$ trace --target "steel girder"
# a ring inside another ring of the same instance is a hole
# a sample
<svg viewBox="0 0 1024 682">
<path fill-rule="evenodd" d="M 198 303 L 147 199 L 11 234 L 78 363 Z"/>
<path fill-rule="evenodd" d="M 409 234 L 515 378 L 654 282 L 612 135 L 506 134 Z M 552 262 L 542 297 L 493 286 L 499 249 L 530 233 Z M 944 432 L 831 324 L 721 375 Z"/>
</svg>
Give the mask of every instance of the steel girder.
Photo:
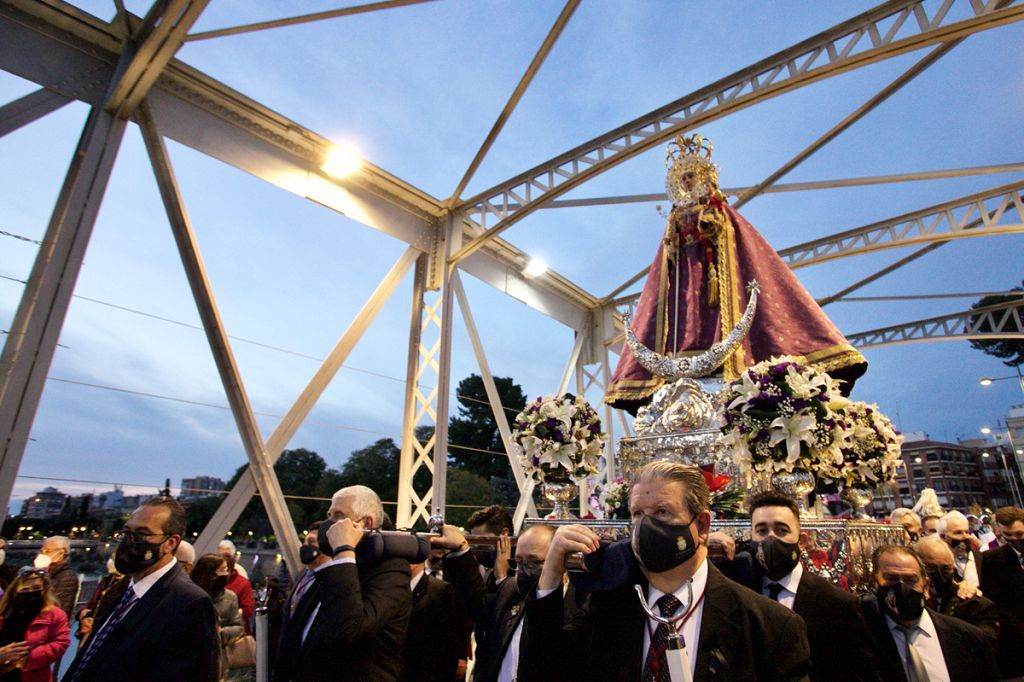
<svg viewBox="0 0 1024 682">
<path fill-rule="evenodd" d="M 1000 338 L 1024 339 L 1024 299 L 1010 302 L 926 319 L 854 334 L 847 337 L 850 344 L 857 348 L 867 348 L 924 341 L 959 339 Z"/>
<path fill-rule="evenodd" d="M 116 85 L 105 106 L 109 112 L 120 118 L 127 118 L 141 103 L 166 66 L 181 46 L 188 31 L 208 4 L 209 0 L 168 0 L 164 2 L 155 2 L 140 26 L 129 40 L 130 60 L 121 60 L 116 78 Z"/>
<path fill-rule="evenodd" d="M 329 140 L 173 58 L 146 96 L 152 116 L 164 136 L 253 175 L 269 183 L 320 204 L 429 253 L 437 251 L 440 220 L 445 213 L 442 202 L 366 161 L 358 174 L 341 182 L 327 177 L 318 169 L 332 146 Z M 101 21 L 72 6 L 47 1 L 13 0 L 0 6 L 0 67 L 65 97 L 99 106 L 112 77 L 123 37 L 119 26 Z M 554 271 L 528 281 L 519 275 L 528 258 L 522 251 L 502 240 L 497 240 L 461 264 L 463 270 L 570 327 L 577 327 L 598 299 Z M 440 266 L 432 259 L 427 280 L 439 285 Z M 466 221 L 462 232 L 470 239 L 479 229 Z"/>
<path fill-rule="evenodd" d="M 145 144 L 187 279 L 219 374 L 249 462 L 248 471 L 260 492 L 273 531 L 278 540 L 288 568 L 294 572 L 300 570 L 299 541 L 290 512 L 265 445 L 212 290 L 203 259 L 162 137 L 148 116 L 143 104 L 139 112 L 143 119 L 140 124 Z"/>
<path fill-rule="evenodd" d="M 98 108 L 93 108 L 88 117 L 38 252 L 27 284 L 0 355 L 0 517 L 4 519 L 44 386 L 87 247 L 126 126 L 125 122 Z"/>
<path fill-rule="evenodd" d="M 0 107 L 0 138 L 12 132 L 60 108 L 71 101 L 62 95 L 43 88 Z"/>
<path fill-rule="evenodd" d="M 1024 205 L 1022 201 L 1024 181 L 1017 181 L 988 190 L 945 202 L 876 223 L 808 242 L 778 251 L 784 262 L 794 269 L 839 258 L 900 246 L 951 240 L 955 238 L 1019 233 L 1024 231 Z M 993 209 L 987 207 L 995 201 Z"/>
<path fill-rule="evenodd" d="M 970 2 L 971 18 L 945 24 L 954 0 L 946 0 L 929 17 L 923 0 L 902 0 L 883 4 L 632 121 L 466 200 L 460 206 L 484 231 L 452 256 L 452 262 L 458 262 L 542 205 L 599 174 L 687 130 L 778 95 L 840 73 L 928 46 L 961 38 L 983 30 L 1024 19 L 1024 5 L 1007 6 L 998 0 Z M 498 221 L 488 229 L 489 217 Z"/>
</svg>

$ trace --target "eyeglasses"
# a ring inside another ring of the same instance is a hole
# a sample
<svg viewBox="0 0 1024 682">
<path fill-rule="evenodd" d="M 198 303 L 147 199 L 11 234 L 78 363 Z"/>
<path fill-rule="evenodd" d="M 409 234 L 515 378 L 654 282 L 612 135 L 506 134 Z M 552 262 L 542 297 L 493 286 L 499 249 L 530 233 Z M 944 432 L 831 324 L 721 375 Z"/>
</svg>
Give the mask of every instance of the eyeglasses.
<svg viewBox="0 0 1024 682">
<path fill-rule="evenodd" d="M 149 542 L 149 538 L 158 537 L 170 537 L 165 533 L 149 533 L 141 531 L 135 531 L 124 527 L 121 531 L 115 532 L 113 536 L 115 540 L 119 541 L 128 540 L 135 543 L 142 542 Z"/>
</svg>

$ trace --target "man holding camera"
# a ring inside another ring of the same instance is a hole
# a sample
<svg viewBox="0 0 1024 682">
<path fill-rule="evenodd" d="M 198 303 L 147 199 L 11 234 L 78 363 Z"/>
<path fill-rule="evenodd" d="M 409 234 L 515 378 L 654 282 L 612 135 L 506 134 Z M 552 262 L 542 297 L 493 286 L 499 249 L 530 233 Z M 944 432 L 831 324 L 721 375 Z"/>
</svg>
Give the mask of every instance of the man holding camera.
<svg viewBox="0 0 1024 682">
<path fill-rule="evenodd" d="M 412 604 L 409 563 L 406 559 L 390 558 L 360 562 L 356 550 L 367 530 L 380 528 L 383 520 L 383 509 L 378 494 L 364 486 L 349 486 L 334 493 L 328 515 L 329 522 L 321 526 L 319 533 L 320 552 L 331 555 L 331 560 L 312 568 L 315 585 L 315 598 L 301 599 L 282 637 L 274 678 L 276 682 L 333 680 L 344 679 L 383 681 L 397 680 L 402 666 L 402 654 Z"/>
</svg>

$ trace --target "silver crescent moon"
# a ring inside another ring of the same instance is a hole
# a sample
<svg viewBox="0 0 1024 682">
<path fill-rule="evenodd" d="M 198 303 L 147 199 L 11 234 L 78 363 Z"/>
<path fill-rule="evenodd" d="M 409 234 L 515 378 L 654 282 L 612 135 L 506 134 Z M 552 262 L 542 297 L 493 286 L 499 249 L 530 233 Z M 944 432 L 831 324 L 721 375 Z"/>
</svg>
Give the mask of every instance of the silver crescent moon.
<svg viewBox="0 0 1024 682">
<path fill-rule="evenodd" d="M 631 328 L 631 315 L 627 312 L 623 314 L 626 341 L 638 363 L 653 375 L 663 378 L 667 382 L 673 382 L 683 377 L 696 378 L 706 376 L 720 367 L 742 342 L 749 331 L 755 314 L 760 287 L 756 281 L 751 281 L 746 288 L 750 294 L 746 308 L 740 320 L 723 340 L 714 344 L 698 356 L 674 359 L 660 354 L 648 348 L 637 339 Z"/>
</svg>

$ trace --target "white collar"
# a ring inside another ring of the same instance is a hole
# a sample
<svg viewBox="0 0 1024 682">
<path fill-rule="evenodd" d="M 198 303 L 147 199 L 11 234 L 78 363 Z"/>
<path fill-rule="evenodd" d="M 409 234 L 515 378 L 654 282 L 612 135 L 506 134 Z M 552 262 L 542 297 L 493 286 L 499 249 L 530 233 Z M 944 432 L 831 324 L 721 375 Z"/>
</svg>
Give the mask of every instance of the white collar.
<svg viewBox="0 0 1024 682">
<path fill-rule="evenodd" d="M 917 623 L 909 626 L 905 626 L 908 636 L 917 630 L 929 637 L 937 640 L 937 633 L 934 623 L 929 614 L 928 609 L 924 609 Z M 885 614 L 885 619 L 890 631 L 895 632 L 897 627 L 904 627 L 897 623 L 887 614 Z"/>
<path fill-rule="evenodd" d="M 161 578 L 173 569 L 177 562 L 171 556 L 172 560 L 168 561 L 166 565 L 149 574 L 137 581 L 133 578 L 131 581 L 130 586 L 134 591 L 140 600 L 156 583 Z"/>
<path fill-rule="evenodd" d="M 693 605 L 687 601 L 690 599 L 690 591 L 687 585 L 692 581 L 692 592 L 694 600 L 698 600 L 703 595 L 706 588 L 708 573 L 708 561 L 705 559 L 695 571 L 690 581 L 684 581 L 682 585 L 674 591 L 673 595 L 678 599 L 680 603 L 688 607 Z M 649 583 L 647 599 L 649 605 L 653 610 L 658 599 L 666 594 Z"/>
<path fill-rule="evenodd" d="M 796 595 L 799 584 L 803 574 L 803 570 L 802 563 L 798 561 L 796 565 L 792 571 L 781 579 L 774 581 L 766 576 L 763 577 L 762 584 L 762 588 L 771 583 L 778 583 L 785 590 Z"/>
<path fill-rule="evenodd" d="M 420 572 L 411 578 L 410 583 L 410 590 L 413 591 L 415 590 L 418 584 L 423 578 L 425 574 L 425 570 Z"/>
</svg>

